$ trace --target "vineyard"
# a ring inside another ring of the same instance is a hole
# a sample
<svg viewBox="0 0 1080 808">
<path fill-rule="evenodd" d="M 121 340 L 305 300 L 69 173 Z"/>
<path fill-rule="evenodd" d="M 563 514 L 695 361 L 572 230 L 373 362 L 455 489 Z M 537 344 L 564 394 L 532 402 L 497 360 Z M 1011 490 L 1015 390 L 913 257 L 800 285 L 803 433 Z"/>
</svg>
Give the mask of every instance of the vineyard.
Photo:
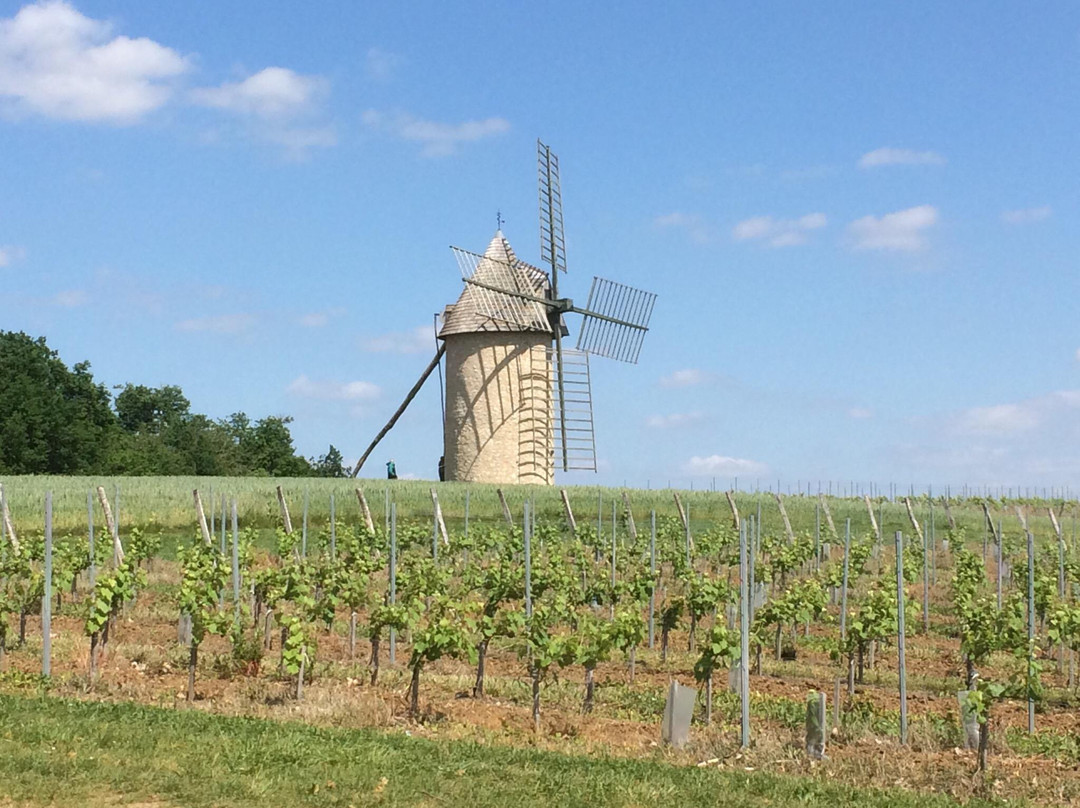
<svg viewBox="0 0 1080 808">
<path fill-rule="evenodd" d="M 8 478 L 0 510 L 0 690 L 149 704 L 235 715 L 291 718 L 331 726 L 387 728 L 427 736 L 692 763 L 705 768 L 809 775 L 853 785 L 943 791 L 958 797 L 1018 797 L 1053 805 L 1080 798 L 1075 649 L 1080 648 L 1080 560 L 1074 550 L 1076 503 L 1062 500 L 916 496 L 835 497 L 747 492 L 511 489 L 399 482 L 194 480 L 190 481 Z M 661 744 L 660 726 L 672 681 L 697 690 L 689 742 L 677 750 Z M 824 720 L 813 720 L 824 695 Z"/>
</svg>

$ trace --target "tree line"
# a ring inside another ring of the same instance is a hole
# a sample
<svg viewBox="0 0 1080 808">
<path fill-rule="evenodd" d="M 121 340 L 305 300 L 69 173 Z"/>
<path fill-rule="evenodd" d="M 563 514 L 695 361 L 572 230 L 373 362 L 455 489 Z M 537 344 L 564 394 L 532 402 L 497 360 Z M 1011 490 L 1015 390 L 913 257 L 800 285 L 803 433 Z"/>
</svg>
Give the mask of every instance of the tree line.
<svg viewBox="0 0 1080 808">
<path fill-rule="evenodd" d="M 0 474 L 96 474 L 234 476 L 346 476 L 342 455 L 332 444 L 324 456 L 308 459 L 295 452 L 287 416 L 268 416 L 254 420 L 241 411 L 217 420 L 194 412 L 179 386 L 150 387 L 131 383 L 118 387 L 115 396 L 92 376 L 88 361 L 68 367 L 42 337 L 34 338 L 22 332 L 0 331 Z"/>
</svg>

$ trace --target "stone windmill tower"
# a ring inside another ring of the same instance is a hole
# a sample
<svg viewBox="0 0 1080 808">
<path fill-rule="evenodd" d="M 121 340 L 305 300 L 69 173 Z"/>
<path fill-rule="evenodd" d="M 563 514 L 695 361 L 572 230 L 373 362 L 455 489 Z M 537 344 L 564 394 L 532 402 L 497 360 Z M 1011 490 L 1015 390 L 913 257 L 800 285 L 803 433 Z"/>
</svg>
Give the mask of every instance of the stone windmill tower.
<svg viewBox="0 0 1080 808">
<path fill-rule="evenodd" d="M 478 482 L 541 484 L 554 484 L 554 437 L 552 425 L 551 348 L 555 327 L 542 306 L 511 296 L 493 296 L 480 286 L 466 284 L 457 302 L 446 307 L 438 335 L 445 345 L 446 404 L 444 430 L 445 479 Z M 550 284 L 545 273 L 518 260 L 501 230 L 495 234 L 476 267 L 472 278 L 496 287 L 519 289 L 535 297 L 549 298 Z"/>
<path fill-rule="evenodd" d="M 544 270 L 519 260 L 500 228 L 482 255 L 453 247 L 465 285 L 457 301 L 444 309 L 437 352 L 398 409 L 364 452 L 353 471 L 355 477 L 374 448 L 395 423 L 445 356 L 444 468 L 446 480 L 508 484 L 553 484 L 556 464 L 564 470 L 596 470 L 589 355 L 597 355 L 636 364 L 656 295 L 594 276 L 587 303 L 583 308 L 558 295 L 558 275 L 566 270 L 558 160 L 548 147 L 538 141 L 541 253 Z M 562 347 L 568 332 L 563 318 L 570 313 L 583 315 L 576 350 Z"/>
</svg>

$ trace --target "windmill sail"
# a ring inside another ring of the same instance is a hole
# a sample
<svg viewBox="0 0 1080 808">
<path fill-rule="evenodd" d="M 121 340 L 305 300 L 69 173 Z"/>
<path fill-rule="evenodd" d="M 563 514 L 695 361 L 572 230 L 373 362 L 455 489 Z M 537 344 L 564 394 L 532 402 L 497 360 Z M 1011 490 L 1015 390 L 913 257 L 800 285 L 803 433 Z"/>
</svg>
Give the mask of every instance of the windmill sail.
<svg viewBox="0 0 1080 808">
<path fill-rule="evenodd" d="M 556 457 L 565 457 L 564 470 L 596 471 L 596 459 L 589 363 L 588 353 L 569 349 L 562 349 L 563 381 L 561 387 L 558 382 L 555 364 L 551 362 L 552 415 L 561 413 L 562 417 L 553 418 L 553 444 Z"/>
<path fill-rule="evenodd" d="M 647 332 L 656 295 L 601 278 L 594 277 L 587 304 L 584 309 L 573 309 L 584 316 L 577 344 L 578 350 L 630 363 L 636 364 L 644 337 Z"/>
<path fill-rule="evenodd" d="M 563 216 L 558 157 L 544 144 L 538 140 L 538 163 L 541 263 L 556 270 L 566 271 L 565 239 L 563 229 Z M 557 278 L 554 282 L 557 289 Z"/>
<path fill-rule="evenodd" d="M 516 329 L 550 331 L 547 308 L 543 302 L 547 295 L 548 281 L 545 273 L 521 261 L 507 248 L 500 255 L 491 249 L 481 255 L 453 247 L 466 288 L 455 308 L 462 311 L 468 311 L 491 320 L 496 325 L 501 323 Z"/>
<path fill-rule="evenodd" d="M 541 263 L 546 263 L 550 268 L 550 284 L 553 299 L 558 297 L 558 271 L 566 272 L 565 239 L 563 229 L 562 201 L 558 157 L 551 152 L 550 148 L 537 139 L 539 191 L 539 207 Z M 567 435 L 569 428 L 563 401 L 566 395 L 561 325 L 556 324 L 553 329 L 555 350 L 551 362 L 554 372 L 555 398 L 558 402 L 557 417 L 557 428 L 560 435 Z M 566 441 L 562 441 L 558 452 L 563 470 L 571 470 L 570 455 Z"/>
</svg>

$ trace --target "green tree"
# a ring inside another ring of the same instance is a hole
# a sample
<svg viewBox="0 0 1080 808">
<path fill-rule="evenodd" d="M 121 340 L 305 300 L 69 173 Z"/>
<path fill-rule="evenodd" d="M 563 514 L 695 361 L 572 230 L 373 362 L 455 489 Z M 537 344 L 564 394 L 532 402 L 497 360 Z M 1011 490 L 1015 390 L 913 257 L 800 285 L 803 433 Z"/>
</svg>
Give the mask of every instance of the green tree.
<svg viewBox="0 0 1080 808">
<path fill-rule="evenodd" d="M 331 444 L 326 454 L 322 455 L 311 463 L 314 475 L 320 477 L 343 478 L 349 475 L 344 466 L 344 459 L 342 454 L 335 446 Z"/>
<path fill-rule="evenodd" d="M 70 370 L 42 338 L 32 338 L 23 332 L 0 332 L 0 474 L 94 474 L 234 476 L 247 475 L 306 476 L 314 473 L 310 462 L 295 453 L 287 416 L 271 416 L 253 422 L 245 413 L 236 413 L 221 422 L 191 412 L 191 404 L 177 385 L 167 385 L 156 388 L 130 383 L 121 386 L 113 402 L 107 389 L 93 380 L 88 363 L 77 363 Z M 318 473 L 327 476 L 346 476 L 341 453 L 333 446 L 318 462 Z"/>
<path fill-rule="evenodd" d="M 296 456 L 291 434 L 288 425 L 293 421 L 291 417 L 271 416 L 252 423 L 245 413 L 233 413 L 224 425 L 235 443 L 240 474 L 263 474 L 271 476 L 308 476 L 311 472 L 311 466 L 305 458 Z"/>
<path fill-rule="evenodd" d="M 22 332 L 0 332 L 0 442 L 0 473 L 43 474 L 72 474 L 93 472 L 98 469 L 117 426 L 117 420 L 110 407 L 110 396 L 105 387 L 94 382 L 88 362 L 80 362 L 69 369 L 43 338 L 34 339 Z"/>
<path fill-rule="evenodd" d="M 182 422 L 190 417 L 190 403 L 179 387 L 168 385 L 158 388 L 153 388 L 128 383 L 115 398 L 115 406 L 121 427 L 127 432 L 140 433 L 160 434 L 172 426 Z"/>
</svg>

